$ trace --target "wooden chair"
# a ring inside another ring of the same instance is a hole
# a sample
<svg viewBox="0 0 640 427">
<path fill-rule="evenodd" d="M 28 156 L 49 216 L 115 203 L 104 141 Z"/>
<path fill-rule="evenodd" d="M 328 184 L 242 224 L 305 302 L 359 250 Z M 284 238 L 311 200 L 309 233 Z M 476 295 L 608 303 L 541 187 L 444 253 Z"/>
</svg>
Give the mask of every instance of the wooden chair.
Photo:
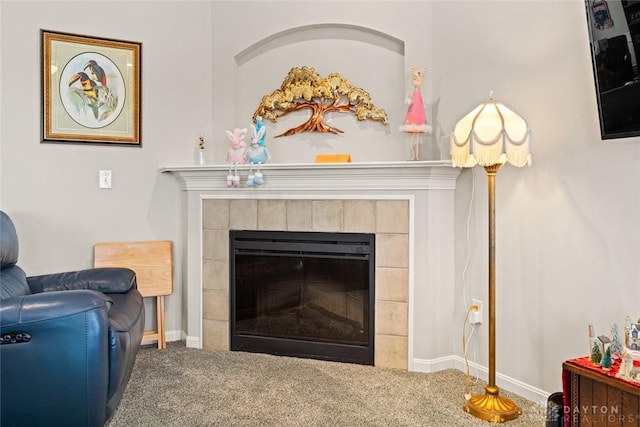
<svg viewBox="0 0 640 427">
<path fill-rule="evenodd" d="M 94 267 L 124 267 L 132 269 L 136 273 L 138 289 L 143 297 L 156 297 L 157 325 L 156 330 L 144 332 L 143 342 L 157 340 L 158 349 L 166 349 L 164 296 L 172 294 L 172 241 L 140 241 L 138 242 L 104 242 L 96 243 L 94 250 Z"/>
</svg>

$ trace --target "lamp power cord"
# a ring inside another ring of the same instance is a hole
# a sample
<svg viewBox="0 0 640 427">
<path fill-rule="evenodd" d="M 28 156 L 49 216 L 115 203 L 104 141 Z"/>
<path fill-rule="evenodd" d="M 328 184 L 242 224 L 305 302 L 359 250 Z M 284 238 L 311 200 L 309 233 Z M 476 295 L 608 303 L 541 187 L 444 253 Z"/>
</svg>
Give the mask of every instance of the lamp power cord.
<svg viewBox="0 0 640 427">
<path fill-rule="evenodd" d="M 476 177 L 475 168 L 471 168 L 471 173 L 472 177 L 470 198 L 466 221 L 466 231 L 465 235 L 466 241 L 466 252 L 465 261 L 462 273 L 462 294 L 464 306 L 467 307 L 462 329 L 462 349 L 465 365 L 465 372 L 466 376 L 465 385 L 465 399 L 469 400 L 471 396 L 471 387 L 472 383 L 469 362 L 467 354 L 468 345 L 475 333 L 476 329 L 474 325 L 469 323 L 469 315 L 480 308 L 476 305 L 469 305 L 467 302 L 466 290 L 467 276 L 471 255 L 471 238 L 470 234 L 471 220 L 475 198 Z M 468 338 L 466 337 L 467 325 L 471 325 L 472 328 Z M 475 377 L 474 385 L 478 380 L 478 374 L 477 371 Z"/>
<path fill-rule="evenodd" d="M 472 305 L 468 307 L 463 324 L 462 335 L 462 346 L 463 354 L 465 365 L 465 373 L 466 377 L 465 386 L 465 399 L 469 400 L 471 396 L 471 384 L 472 384 L 471 378 L 469 361 L 467 355 L 467 350 L 468 344 L 475 332 L 475 328 L 472 324 L 472 329 L 470 334 L 468 338 L 466 338 L 466 330 L 469 323 L 469 317 L 472 312 L 477 310 L 480 308 L 476 305 Z M 476 372 L 476 379 L 473 383 L 476 384 L 478 376 Z"/>
</svg>

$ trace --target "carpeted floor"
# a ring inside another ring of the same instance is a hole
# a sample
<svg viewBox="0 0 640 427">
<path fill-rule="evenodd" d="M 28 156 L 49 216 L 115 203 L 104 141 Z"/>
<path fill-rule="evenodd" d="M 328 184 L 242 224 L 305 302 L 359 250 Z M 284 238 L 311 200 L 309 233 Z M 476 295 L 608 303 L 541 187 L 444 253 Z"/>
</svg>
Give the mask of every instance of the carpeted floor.
<svg viewBox="0 0 640 427">
<path fill-rule="evenodd" d="M 430 374 L 410 372 L 359 365 L 238 352 L 216 352 L 187 348 L 181 343 L 170 343 L 165 351 L 150 346 L 140 350 L 132 376 L 120 405 L 107 427 L 155 426 L 346 426 L 350 427 L 365 426 L 485 427 L 490 424 L 464 413 L 465 374 L 453 369 Z M 543 426 L 546 414 L 543 406 L 501 390 L 501 395 L 515 401 L 523 411 L 520 417 L 505 424 L 510 427 Z M 484 393 L 484 383 L 473 384 L 472 394 Z"/>
</svg>

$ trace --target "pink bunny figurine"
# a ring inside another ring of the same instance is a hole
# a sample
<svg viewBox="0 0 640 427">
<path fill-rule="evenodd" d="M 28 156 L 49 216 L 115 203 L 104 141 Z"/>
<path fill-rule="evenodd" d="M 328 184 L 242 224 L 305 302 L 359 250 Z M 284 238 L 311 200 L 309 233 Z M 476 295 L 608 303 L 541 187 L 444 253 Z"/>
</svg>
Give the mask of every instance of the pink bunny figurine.
<svg viewBox="0 0 640 427">
<path fill-rule="evenodd" d="M 247 132 L 247 128 L 235 128 L 231 131 L 227 130 L 225 131 L 230 142 L 227 157 L 227 162 L 233 165 L 246 163 L 247 158 L 246 151 L 247 145 L 245 140 Z"/>
<path fill-rule="evenodd" d="M 230 188 L 238 187 L 240 183 L 240 178 L 237 172 L 237 166 L 232 174 L 232 166 L 235 166 L 246 163 L 247 157 L 246 149 L 248 148 L 245 140 L 247 132 L 247 128 L 235 128 L 231 131 L 227 130 L 225 132 L 230 142 L 226 158 L 230 165 L 229 174 L 227 177 L 227 186 Z"/>
</svg>

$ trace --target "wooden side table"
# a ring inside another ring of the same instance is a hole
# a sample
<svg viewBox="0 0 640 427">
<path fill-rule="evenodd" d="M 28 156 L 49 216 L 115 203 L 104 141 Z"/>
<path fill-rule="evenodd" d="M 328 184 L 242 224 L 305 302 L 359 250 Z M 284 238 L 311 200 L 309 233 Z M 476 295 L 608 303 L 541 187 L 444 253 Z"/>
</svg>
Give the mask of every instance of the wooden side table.
<svg viewBox="0 0 640 427">
<path fill-rule="evenodd" d="M 140 241 L 138 242 L 101 242 L 96 244 L 94 248 L 94 267 L 125 267 L 135 271 L 138 288 L 143 297 L 156 297 L 156 330 L 145 331 L 143 341 L 157 340 L 158 348 L 162 349 L 166 348 L 165 314 L 164 297 L 171 294 L 173 290 L 172 251 L 172 241 Z"/>
<path fill-rule="evenodd" d="M 564 393 L 568 396 L 570 423 L 571 427 L 597 426 L 616 427 L 640 427 L 640 386 L 609 376 L 602 372 L 579 365 L 566 360 L 563 364 L 564 375 L 568 375 L 568 382 L 565 386 Z"/>
</svg>

